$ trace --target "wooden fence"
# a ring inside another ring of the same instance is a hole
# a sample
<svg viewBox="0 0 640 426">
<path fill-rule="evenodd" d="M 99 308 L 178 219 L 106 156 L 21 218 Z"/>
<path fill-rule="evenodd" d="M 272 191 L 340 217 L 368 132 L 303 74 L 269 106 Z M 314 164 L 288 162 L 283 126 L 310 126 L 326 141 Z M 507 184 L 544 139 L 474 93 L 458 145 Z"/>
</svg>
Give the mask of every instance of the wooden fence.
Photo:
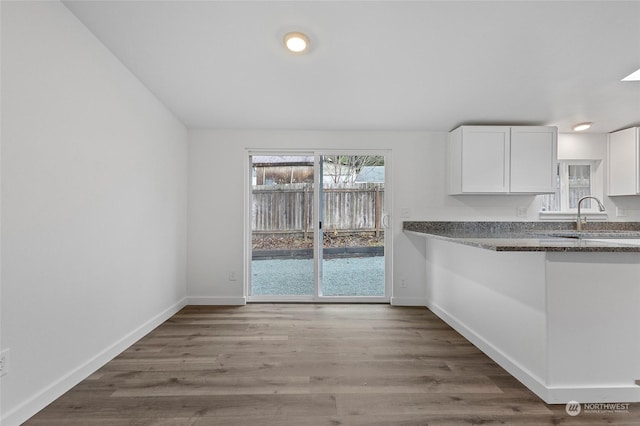
<svg viewBox="0 0 640 426">
<path fill-rule="evenodd" d="M 305 235 L 312 232 L 313 225 L 316 221 L 313 217 L 313 186 L 309 184 L 288 184 L 284 185 L 254 186 L 252 196 L 252 229 L 255 234 L 301 233 Z M 384 209 L 384 185 L 376 183 L 326 184 L 323 190 L 324 217 L 323 230 L 342 233 L 357 232 L 375 232 L 376 236 L 382 232 L 382 213 Z"/>
</svg>

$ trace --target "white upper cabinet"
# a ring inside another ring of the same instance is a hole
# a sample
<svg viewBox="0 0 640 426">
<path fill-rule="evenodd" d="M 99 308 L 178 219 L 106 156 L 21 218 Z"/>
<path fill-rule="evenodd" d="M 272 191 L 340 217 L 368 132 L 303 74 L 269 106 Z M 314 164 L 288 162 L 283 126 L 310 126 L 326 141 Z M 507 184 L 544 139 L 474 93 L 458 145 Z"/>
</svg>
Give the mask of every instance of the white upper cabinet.
<svg viewBox="0 0 640 426">
<path fill-rule="evenodd" d="M 609 134 L 608 147 L 608 196 L 635 195 L 640 194 L 640 128 L 634 127 L 627 129 L 615 132 Z"/>
<path fill-rule="evenodd" d="M 449 195 L 462 194 L 551 193 L 555 192 L 555 170 L 557 159 L 557 128 L 541 126 L 461 126 L 450 133 L 448 148 L 448 183 Z"/>
<path fill-rule="evenodd" d="M 557 128 L 542 126 L 520 126 L 511 128 L 511 142 L 510 193 L 554 193 L 556 189 L 557 138 Z"/>
<path fill-rule="evenodd" d="M 449 148 L 450 185 L 449 192 L 454 194 L 467 193 L 507 193 L 509 189 L 509 166 L 510 128 L 502 126 L 462 126 L 450 133 Z"/>
</svg>

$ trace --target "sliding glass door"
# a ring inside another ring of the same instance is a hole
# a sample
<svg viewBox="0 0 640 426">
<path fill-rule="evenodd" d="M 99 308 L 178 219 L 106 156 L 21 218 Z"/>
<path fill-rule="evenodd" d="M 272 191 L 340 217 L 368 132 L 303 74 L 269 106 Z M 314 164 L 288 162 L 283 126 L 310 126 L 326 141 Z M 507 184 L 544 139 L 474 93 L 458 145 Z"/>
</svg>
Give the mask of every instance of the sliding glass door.
<svg viewBox="0 0 640 426">
<path fill-rule="evenodd" d="M 248 204 L 251 240 L 248 251 L 249 282 L 247 289 L 248 301 L 313 301 L 388 302 L 388 283 L 385 265 L 385 230 L 387 223 L 385 212 L 385 156 L 380 154 L 322 153 L 310 152 L 299 154 L 279 154 L 250 153 L 249 158 L 251 181 Z"/>
<path fill-rule="evenodd" d="M 321 192 L 321 247 L 321 276 L 320 295 L 335 297 L 385 297 L 384 215 L 384 156 L 364 155 L 346 155 L 334 154 L 320 156 L 320 167 L 322 179 Z"/>
<path fill-rule="evenodd" d="M 283 298 L 306 296 L 311 297 L 315 294 L 316 270 L 314 255 L 315 229 L 314 201 L 315 159 L 312 155 L 255 155 L 250 157 L 252 174 L 251 207 L 252 238 L 251 247 L 251 296 L 261 296 Z"/>
</svg>

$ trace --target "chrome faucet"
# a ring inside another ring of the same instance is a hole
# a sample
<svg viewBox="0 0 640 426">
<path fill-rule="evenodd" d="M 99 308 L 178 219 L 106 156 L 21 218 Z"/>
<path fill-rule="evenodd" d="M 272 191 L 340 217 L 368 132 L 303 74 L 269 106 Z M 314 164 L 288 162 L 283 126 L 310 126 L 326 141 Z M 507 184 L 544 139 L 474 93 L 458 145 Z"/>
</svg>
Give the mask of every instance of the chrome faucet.
<svg viewBox="0 0 640 426">
<path fill-rule="evenodd" d="M 585 196 L 581 198 L 580 198 L 578 202 L 577 209 L 577 215 L 576 230 L 581 232 L 583 223 L 581 216 L 581 204 L 584 200 L 588 199 L 592 199 L 596 201 L 598 205 L 599 211 L 601 212 L 605 211 L 605 208 L 601 201 L 597 198 L 592 196 Z M 585 221 L 586 223 L 586 219 L 585 217 Z"/>
</svg>

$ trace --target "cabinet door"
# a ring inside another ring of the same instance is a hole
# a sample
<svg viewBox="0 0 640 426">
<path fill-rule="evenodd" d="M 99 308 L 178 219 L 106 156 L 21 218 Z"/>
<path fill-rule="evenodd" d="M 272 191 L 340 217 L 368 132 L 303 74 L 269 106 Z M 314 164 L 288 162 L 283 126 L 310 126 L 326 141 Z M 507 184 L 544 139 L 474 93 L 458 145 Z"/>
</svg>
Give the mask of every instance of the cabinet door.
<svg viewBox="0 0 640 426">
<path fill-rule="evenodd" d="M 640 193 L 639 156 L 638 128 L 630 128 L 609 134 L 608 151 L 608 173 L 609 177 L 608 188 L 608 195 L 614 196 L 619 195 L 635 195 Z"/>
<path fill-rule="evenodd" d="M 508 179 L 509 175 L 509 156 L 510 134 L 509 127 L 499 126 L 464 126 L 462 137 L 462 162 L 461 167 L 462 193 L 505 193 L 509 191 Z"/>
<path fill-rule="evenodd" d="M 553 127 L 533 126 L 520 126 L 511 128 L 511 153 L 510 176 L 510 191 L 517 193 L 555 193 L 555 171 L 557 160 L 557 128 Z"/>
</svg>

